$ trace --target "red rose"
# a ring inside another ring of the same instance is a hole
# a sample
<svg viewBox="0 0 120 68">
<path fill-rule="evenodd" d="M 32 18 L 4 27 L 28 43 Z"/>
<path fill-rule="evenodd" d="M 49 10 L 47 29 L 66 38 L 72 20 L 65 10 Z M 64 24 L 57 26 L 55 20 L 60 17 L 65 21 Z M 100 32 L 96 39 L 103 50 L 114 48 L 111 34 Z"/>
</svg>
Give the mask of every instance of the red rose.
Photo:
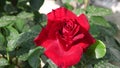
<svg viewBox="0 0 120 68">
<path fill-rule="evenodd" d="M 89 30 L 89 24 L 87 19 L 85 15 L 83 14 L 82 14 L 79 16 L 78 17 L 70 11 L 65 8 L 61 7 L 62 8 L 59 8 L 55 10 L 54 10 L 48 14 L 47 13 L 48 21 L 46 27 L 44 27 L 40 33 L 34 40 L 34 43 L 35 41 L 36 45 L 41 46 L 45 48 L 45 55 L 53 61 L 58 67 L 63 68 L 67 68 L 73 65 L 78 63 L 79 62 L 82 55 L 89 46 L 95 42 L 95 39 L 90 35 Z"/>
</svg>

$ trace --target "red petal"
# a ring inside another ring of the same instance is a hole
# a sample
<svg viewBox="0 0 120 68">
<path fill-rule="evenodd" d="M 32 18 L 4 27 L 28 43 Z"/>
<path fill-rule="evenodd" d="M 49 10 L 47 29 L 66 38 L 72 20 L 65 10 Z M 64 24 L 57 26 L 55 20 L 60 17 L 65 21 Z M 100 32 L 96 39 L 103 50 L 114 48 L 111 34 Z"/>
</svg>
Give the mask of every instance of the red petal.
<svg viewBox="0 0 120 68">
<path fill-rule="evenodd" d="M 51 12 L 47 14 L 48 19 L 47 28 L 51 28 L 51 26 L 53 23 L 57 23 L 54 21 L 58 20 L 61 20 L 66 17 L 72 18 L 76 17 L 76 15 L 72 13 L 72 12 L 67 9 L 63 7 L 59 7 L 61 8 L 56 9 Z"/>
<path fill-rule="evenodd" d="M 39 46 L 41 46 L 48 38 L 48 32 L 47 34 L 48 31 L 44 28 L 43 28 L 40 33 L 34 40 L 35 44 Z"/>
<path fill-rule="evenodd" d="M 73 38 L 73 41 L 75 41 L 83 38 L 84 36 L 84 34 L 80 34 L 76 36 Z"/>
<path fill-rule="evenodd" d="M 95 39 L 88 33 L 86 33 L 84 38 L 82 40 L 81 38 L 81 43 L 79 45 L 83 48 L 84 52 L 85 52 L 88 47 L 92 44 L 95 43 Z"/>
<path fill-rule="evenodd" d="M 48 20 L 54 21 L 56 19 L 60 19 L 64 17 L 67 17 L 72 18 L 76 17 L 76 15 L 72 13 L 72 12 L 67 9 L 63 7 L 61 7 L 57 9 L 52 11 L 53 12 L 51 12 L 47 14 Z"/>
<path fill-rule="evenodd" d="M 37 46 L 41 46 L 45 48 L 47 48 L 49 45 L 50 44 L 54 41 L 48 38 L 48 31 L 44 28 L 43 28 L 39 35 L 34 39 L 34 41 Z"/>
<path fill-rule="evenodd" d="M 78 17 L 78 21 L 80 25 L 81 26 L 87 31 L 88 31 L 90 27 L 89 24 L 87 17 L 83 14 L 82 14 Z"/>
<path fill-rule="evenodd" d="M 69 19 L 73 18 L 77 18 L 75 14 L 74 14 L 70 11 L 63 7 L 61 7 L 57 9 L 52 11 L 53 12 L 51 12 L 47 14 L 48 20 L 47 24 L 46 29 L 50 31 L 48 36 L 50 36 L 52 38 L 56 37 L 55 36 L 55 32 L 58 31 L 58 28 L 62 27 L 58 25 L 62 23 L 64 19 L 68 18 Z"/>
<path fill-rule="evenodd" d="M 79 62 L 83 52 L 82 48 L 78 45 L 72 46 L 70 50 L 66 51 L 63 50 L 59 44 L 61 44 L 59 42 L 55 40 L 56 41 L 52 41 L 49 45 L 50 46 L 46 48 L 45 55 L 49 58 L 57 65 L 62 68 L 63 67 L 68 67 L 78 63 Z"/>
</svg>

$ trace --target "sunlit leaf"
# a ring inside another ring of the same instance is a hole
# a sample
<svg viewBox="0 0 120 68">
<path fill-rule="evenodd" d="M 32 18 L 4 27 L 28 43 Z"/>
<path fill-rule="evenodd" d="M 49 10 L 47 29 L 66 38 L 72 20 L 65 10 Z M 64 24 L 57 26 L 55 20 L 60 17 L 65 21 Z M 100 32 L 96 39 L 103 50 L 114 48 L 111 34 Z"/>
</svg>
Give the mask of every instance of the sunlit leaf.
<svg viewBox="0 0 120 68">
<path fill-rule="evenodd" d="M 8 59 L 7 61 L 5 58 L 0 58 L 0 66 L 4 66 L 9 65 Z"/>
<path fill-rule="evenodd" d="M 64 6 L 65 7 L 70 10 L 73 10 L 74 9 L 73 6 L 68 3 L 65 3 Z"/>
<path fill-rule="evenodd" d="M 15 16 L 4 16 L 0 18 L 0 27 L 3 27 L 8 25 L 15 22 L 13 21 L 16 20 Z"/>
<path fill-rule="evenodd" d="M 13 51 L 16 47 L 16 42 L 19 36 L 19 35 L 18 31 L 14 28 L 10 26 L 11 27 L 6 27 L 9 29 L 10 33 L 10 34 L 7 38 L 8 41 L 7 45 L 8 51 Z"/>
<path fill-rule="evenodd" d="M 21 33 L 23 29 L 23 28 L 25 25 L 25 20 L 24 19 L 20 19 L 18 18 L 15 22 L 15 26 Z"/>
<path fill-rule="evenodd" d="M 93 16 L 90 18 L 91 22 L 92 23 L 102 26 L 107 27 L 111 27 L 111 25 L 107 22 L 109 21 L 107 21 L 101 16 Z"/>
<path fill-rule="evenodd" d="M 18 18 L 23 19 L 32 18 L 33 16 L 33 14 L 31 13 L 26 12 L 22 12 L 17 15 Z"/>
<path fill-rule="evenodd" d="M 106 52 L 106 47 L 104 43 L 102 41 L 98 40 L 96 43 L 96 44 L 93 45 L 97 45 L 95 49 L 95 52 L 96 58 L 101 58 L 105 56 Z"/>
<path fill-rule="evenodd" d="M 112 13 L 113 12 L 109 9 L 98 7 L 92 6 L 88 6 L 86 11 L 87 11 L 88 16 L 103 16 L 108 15 Z"/>
<path fill-rule="evenodd" d="M 101 41 L 100 40 L 96 40 L 96 43 L 95 43 L 89 47 L 86 54 L 90 56 L 91 57 L 96 57 L 98 59 L 104 57 L 106 53 L 106 48 L 105 44 Z"/>
<path fill-rule="evenodd" d="M 18 59 L 18 60 L 25 61 L 27 60 L 29 56 L 28 53 L 26 53 L 24 54 L 19 56 Z"/>
</svg>

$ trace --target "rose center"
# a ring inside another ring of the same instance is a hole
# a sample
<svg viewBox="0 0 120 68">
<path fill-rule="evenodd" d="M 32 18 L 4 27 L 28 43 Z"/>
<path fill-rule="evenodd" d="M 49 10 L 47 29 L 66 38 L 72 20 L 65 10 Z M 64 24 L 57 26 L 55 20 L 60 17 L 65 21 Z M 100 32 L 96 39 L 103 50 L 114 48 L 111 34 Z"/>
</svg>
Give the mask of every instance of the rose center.
<svg viewBox="0 0 120 68">
<path fill-rule="evenodd" d="M 74 43 L 77 44 L 76 41 L 79 41 L 79 39 L 83 38 L 84 35 L 80 32 L 80 27 L 78 23 L 74 20 L 68 20 L 70 21 L 65 21 L 62 23 L 62 27 L 59 29 L 58 34 L 58 38 L 61 45 L 59 45 L 63 47 L 62 48 L 66 51 L 70 49 L 74 44 Z"/>
<path fill-rule="evenodd" d="M 69 50 L 71 48 L 73 41 L 74 35 L 78 32 L 74 32 L 76 31 L 76 29 L 80 28 L 76 25 L 78 24 L 65 23 L 63 27 L 59 32 L 61 37 L 60 41 L 62 45 L 65 50 Z"/>
</svg>

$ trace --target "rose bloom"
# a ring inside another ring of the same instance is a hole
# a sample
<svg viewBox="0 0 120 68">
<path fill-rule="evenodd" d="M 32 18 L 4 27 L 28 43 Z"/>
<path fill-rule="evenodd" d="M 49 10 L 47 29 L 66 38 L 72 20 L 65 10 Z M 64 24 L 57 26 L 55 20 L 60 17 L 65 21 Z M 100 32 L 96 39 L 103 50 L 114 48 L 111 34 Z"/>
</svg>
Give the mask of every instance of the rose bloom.
<svg viewBox="0 0 120 68">
<path fill-rule="evenodd" d="M 77 17 L 75 14 L 63 7 L 59 7 L 61 8 L 58 8 L 47 14 L 47 23 L 46 27 L 44 27 L 40 33 L 34 40 L 34 43 L 35 41 L 36 45 L 41 46 L 45 48 L 45 50 L 44 54 L 50 59 L 60 68 L 68 68 L 73 65 L 77 64 L 80 60 L 82 55 L 91 44 L 95 43 L 95 39 L 90 35 L 89 30 L 89 24 L 87 19 L 85 15 L 83 14 L 81 14 L 81 15 Z"/>
</svg>

